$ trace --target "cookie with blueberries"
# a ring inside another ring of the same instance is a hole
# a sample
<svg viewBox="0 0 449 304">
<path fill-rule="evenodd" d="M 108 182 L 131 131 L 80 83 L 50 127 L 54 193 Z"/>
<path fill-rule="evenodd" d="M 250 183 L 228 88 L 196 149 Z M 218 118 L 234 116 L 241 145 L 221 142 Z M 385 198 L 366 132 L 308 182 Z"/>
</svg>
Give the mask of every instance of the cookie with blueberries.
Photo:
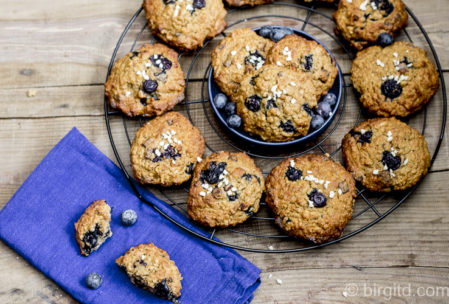
<svg viewBox="0 0 449 304">
<path fill-rule="evenodd" d="M 288 235 L 308 240 L 318 244 L 325 242 L 330 239 L 340 237 L 344 228 L 352 217 L 354 200 L 356 196 L 355 182 L 352 176 L 337 162 L 323 155 L 308 154 L 302 156 L 286 159 L 273 169 L 268 176 L 266 182 L 266 202 L 275 215 L 275 221 Z"/>
<path fill-rule="evenodd" d="M 107 204 L 105 200 L 96 200 L 88 206 L 84 212 L 75 224 L 75 233 L 76 241 L 80 247 L 81 255 L 88 256 L 94 251 L 98 249 L 112 234 L 110 227 L 111 215 L 111 207 Z"/>
<path fill-rule="evenodd" d="M 354 128 L 343 138 L 342 145 L 343 158 L 347 169 L 351 172 L 355 179 L 371 191 L 382 192 L 388 192 L 398 190 L 404 190 L 417 184 L 420 179 L 426 175 L 430 166 L 430 156 L 426 141 L 422 135 L 415 129 L 400 121 L 395 118 L 377 118 L 365 121 Z"/>
<path fill-rule="evenodd" d="M 226 0 L 226 3 L 230 6 L 238 7 L 245 6 L 250 6 L 252 7 L 257 5 L 261 5 L 273 2 L 275 0 Z"/>
<path fill-rule="evenodd" d="M 185 85 L 184 74 L 180 66 L 178 59 L 178 54 L 173 50 L 162 44 L 157 43 L 152 45 L 148 44 L 143 45 L 138 51 L 130 52 L 116 62 L 113 67 L 105 85 L 105 94 L 109 101 L 110 106 L 120 110 L 128 116 L 154 116 L 159 115 L 174 108 L 174 106 L 184 100 L 184 93 Z"/>
<path fill-rule="evenodd" d="M 263 140 L 271 142 L 281 142 L 293 140 L 295 137 L 306 135 L 310 127 L 312 116 L 312 110 L 317 107 L 317 104 L 320 94 L 315 88 L 313 81 L 309 74 L 299 72 L 283 67 L 276 65 L 270 64 L 263 67 L 253 75 L 246 75 L 242 81 L 237 98 L 237 111 L 242 120 L 243 126 L 245 131 L 253 135 L 259 136 Z"/>
<path fill-rule="evenodd" d="M 222 91 L 234 101 L 242 80 L 245 75 L 252 75 L 259 71 L 265 63 L 268 52 L 274 44 L 271 40 L 258 35 L 251 28 L 245 28 L 241 29 L 236 29 L 223 39 L 220 42 L 211 54 L 215 81 Z"/>
<path fill-rule="evenodd" d="M 181 283 L 182 277 L 178 268 L 167 252 L 159 248 L 152 243 L 138 245 L 131 248 L 124 254 L 115 260 L 118 266 L 125 271 L 132 283 L 138 287 L 146 290 L 161 298 L 177 303 L 181 295 L 181 291 L 182 287 Z"/>
<path fill-rule="evenodd" d="M 427 56 L 424 50 L 407 42 L 399 41 L 387 47 L 372 46 L 358 53 L 353 63 L 351 70 L 351 77 L 354 87 L 360 94 L 360 101 L 364 107 L 376 115 L 385 117 L 396 116 L 405 117 L 419 110 L 430 101 L 432 97 L 437 91 L 439 87 L 439 75 L 430 59 Z"/>
<path fill-rule="evenodd" d="M 204 225 L 211 227 L 223 227 L 234 226 L 245 221 L 259 210 L 260 201 L 264 188 L 264 179 L 261 170 L 257 167 L 253 161 L 246 153 L 221 152 L 212 154 L 207 157 L 196 166 L 189 193 L 187 202 L 188 214 L 194 220 Z"/>
<path fill-rule="evenodd" d="M 203 46 L 204 41 L 214 37 L 223 31 L 226 26 L 225 17 L 227 13 L 221 0 L 144 0 L 143 5 L 151 32 L 165 42 L 181 51 L 191 51 Z"/>
<path fill-rule="evenodd" d="M 333 15 L 336 25 L 335 32 L 349 42 L 352 47 L 358 50 L 361 50 L 371 44 L 379 44 L 384 46 L 392 43 L 400 30 L 408 25 L 408 15 L 404 3 L 400 0 L 340 0 L 337 11 Z"/>
<path fill-rule="evenodd" d="M 165 186 L 179 185 L 189 180 L 192 176 L 194 168 L 198 161 L 204 153 L 205 147 L 205 142 L 203 137 L 199 130 L 194 126 L 190 122 L 187 118 L 176 112 L 169 112 L 148 122 L 138 130 L 132 144 L 130 153 L 132 169 L 137 180 L 143 184 L 153 184 Z"/>
<path fill-rule="evenodd" d="M 322 95 L 326 94 L 333 85 L 338 72 L 335 61 L 321 44 L 294 34 L 286 36 L 272 47 L 267 57 L 267 61 L 268 63 L 286 67 L 298 71 L 309 74 L 313 80 L 314 86 L 319 92 Z"/>
</svg>

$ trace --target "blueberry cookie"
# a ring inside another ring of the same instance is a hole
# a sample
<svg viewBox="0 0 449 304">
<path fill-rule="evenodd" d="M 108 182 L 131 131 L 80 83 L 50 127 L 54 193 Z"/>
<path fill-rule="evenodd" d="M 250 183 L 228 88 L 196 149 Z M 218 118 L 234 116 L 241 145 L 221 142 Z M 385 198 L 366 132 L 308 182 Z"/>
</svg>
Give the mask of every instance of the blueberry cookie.
<svg viewBox="0 0 449 304">
<path fill-rule="evenodd" d="M 143 7 L 145 9 L 149 27 L 152 33 L 168 44 L 173 46 L 182 51 L 191 51 L 202 46 L 205 40 L 214 37 L 223 31 L 226 26 L 225 17 L 227 13 L 221 0 L 144 0 Z"/>
<path fill-rule="evenodd" d="M 273 2 L 275 0 L 226 0 L 226 3 L 230 6 L 240 7 L 243 6 L 251 6 L 262 5 L 264 4 Z"/>
<path fill-rule="evenodd" d="M 333 59 L 323 46 L 316 42 L 315 41 L 306 39 L 297 35 L 288 35 L 274 45 L 269 52 L 267 59 L 268 63 L 286 67 L 295 70 L 303 72 L 310 75 L 313 80 L 314 86 L 318 92 L 322 95 L 326 94 L 333 85 L 338 72 L 335 61 Z"/>
<path fill-rule="evenodd" d="M 159 115 L 174 108 L 174 106 L 184 99 L 184 93 L 185 85 L 184 74 L 178 61 L 178 55 L 176 52 L 162 44 L 157 43 L 152 45 L 148 44 L 143 45 L 138 51 L 129 53 L 117 61 L 114 65 L 105 86 L 105 95 L 108 96 L 110 107 L 119 109 L 127 115 L 132 116 L 142 115 L 145 116 L 152 116 Z"/>
<path fill-rule="evenodd" d="M 385 35 L 391 39 L 398 34 L 399 30 L 406 26 L 408 22 L 408 15 L 406 11 L 405 6 L 401 0 L 341 0 L 338 5 L 338 9 L 333 16 L 336 23 L 335 32 L 349 42 L 351 46 L 358 50 L 360 50 L 369 45 L 377 42 L 381 43 Z"/>
<path fill-rule="evenodd" d="M 273 142 L 280 142 L 292 140 L 296 137 L 306 135 L 310 126 L 312 109 L 316 107 L 319 96 L 319 92 L 315 89 L 313 81 L 309 75 L 276 65 L 266 65 L 253 75 L 248 75 L 241 81 L 241 85 L 237 97 L 237 112 L 241 116 L 245 131 L 251 134 L 260 136 L 263 140 Z"/>
<path fill-rule="evenodd" d="M 131 248 L 122 256 L 116 259 L 116 264 L 126 272 L 132 283 L 138 287 L 149 291 L 157 296 L 171 301 L 177 303 L 181 295 L 181 284 L 182 276 L 174 261 L 171 260 L 167 252 L 157 247 L 152 243 L 147 244 L 141 244 Z"/>
<path fill-rule="evenodd" d="M 268 51 L 275 44 L 270 40 L 262 37 L 257 34 L 250 28 L 245 28 L 241 29 L 236 29 L 219 43 L 212 53 L 212 66 L 214 70 L 214 77 L 215 81 L 222 91 L 234 101 L 234 98 L 237 93 L 244 75 L 252 75 L 262 68 L 265 62 Z"/>
<path fill-rule="evenodd" d="M 76 240 L 80 248 L 81 254 L 85 256 L 89 256 L 94 251 L 98 249 L 112 234 L 110 227 L 111 215 L 111 207 L 103 200 L 96 200 L 87 208 L 75 224 L 75 234 Z"/>
<path fill-rule="evenodd" d="M 342 145 L 343 157 L 347 168 L 352 174 L 356 180 L 360 182 L 368 189 L 372 191 L 383 192 L 388 192 L 396 190 L 403 190 L 413 186 L 426 174 L 430 165 L 430 156 L 425 139 L 419 132 L 406 124 L 394 118 L 376 118 L 364 122 L 354 128 L 343 138 Z"/>
<path fill-rule="evenodd" d="M 351 69 L 351 77 L 354 87 L 361 95 L 360 100 L 363 105 L 371 112 L 379 116 L 389 117 L 390 116 L 399 116 L 404 117 L 421 109 L 431 98 L 437 92 L 439 85 L 438 74 L 433 64 L 427 56 L 425 51 L 407 42 L 400 41 L 384 48 L 377 46 L 370 47 L 358 53 Z"/>
<path fill-rule="evenodd" d="M 182 115 L 176 112 L 169 112 L 148 122 L 141 128 L 137 132 L 132 144 L 130 155 L 131 155 L 131 164 L 136 178 L 143 184 L 155 184 L 165 186 L 178 185 L 183 183 L 190 179 L 198 159 L 203 155 L 205 148 L 205 142 L 203 137 L 199 130 L 191 124 L 189 120 Z"/>
<path fill-rule="evenodd" d="M 283 161 L 271 171 L 266 181 L 266 202 L 275 215 L 275 221 L 288 235 L 306 239 L 319 244 L 331 239 L 340 237 L 344 228 L 352 217 L 353 205 L 356 195 L 355 182 L 351 175 L 338 163 L 325 156 L 309 154 L 300 157 L 288 158 Z"/>
<path fill-rule="evenodd" d="M 192 219 L 210 227 L 224 227 L 233 226 L 243 222 L 258 211 L 261 197 L 264 190 L 264 179 L 261 171 L 256 166 L 253 160 L 244 153 L 220 152 L 212 154 L 206 158 L 196 166 L 187 201 L 188 213 Z"/>
</svg>

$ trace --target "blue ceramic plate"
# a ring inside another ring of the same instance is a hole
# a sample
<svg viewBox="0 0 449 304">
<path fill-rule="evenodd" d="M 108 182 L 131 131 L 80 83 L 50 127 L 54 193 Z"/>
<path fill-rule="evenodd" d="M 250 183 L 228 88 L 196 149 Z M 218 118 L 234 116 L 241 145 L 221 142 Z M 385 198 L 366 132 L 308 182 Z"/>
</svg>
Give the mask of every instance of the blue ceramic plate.
<svg viewBox="0 0 449 304">
<path fill-rule="evenodd" d="M 243 130 L 243 125 L 236 129 L 229 126 L 226 121 L 227 116 L 224 110 L 219 110 L 213 101 L 216 95 L 222 92 L 214 80 L 212 66 L 210 69 L 208 77 L 208 90 L 210 103 L 216 115 L 223 126 L 232 134 L 242 141 L 251 144 L 251 146 L 257 146 L 266 148 L 281 147 L 285 147 L 311 141 L 315 139 L 327 129 L 330 125 L 337 113 L 340 105 L 343 85 L 343 80 L 340 68 L 333 55 L 326 46 L 317 39 L 311 35 L 302 31 L 290 27 L 276 26 L 272 26 L 272 28 L 287 28 L 291 30 L 296 34 L 309 40 L 313 40 L 322 45 L 331 56 L 336 63 L 338 71 L 338 73 L 333 86 L 328 93 L 332 93 L 336 95 L 337 101 L 332 110 L 332 114 L 324 123 L 321 127 L 315 130 L 311 130 L 307 135 L 296 138 L 294 140 L 283 142 L 268 142 L 261 139 L 260 137 L 251 135 Z M 253 30 L 257 33 L 261 28 L 254 28 Z"/>
</svg>

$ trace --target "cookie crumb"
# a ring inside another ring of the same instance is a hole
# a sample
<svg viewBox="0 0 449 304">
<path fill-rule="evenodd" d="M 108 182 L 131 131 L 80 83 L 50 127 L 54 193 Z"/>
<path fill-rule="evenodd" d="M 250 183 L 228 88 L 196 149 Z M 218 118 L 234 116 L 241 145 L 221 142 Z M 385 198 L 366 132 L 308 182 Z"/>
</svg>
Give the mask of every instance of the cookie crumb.
<svg viewBox="0 0 449 304">
<path fill-rule="evenodd" d="M 31 89 L 30 88 L 27 92 L 27 97 L 35 97 L 37 93 L 37 90 Z"/>
<path fill-rule="evenodd" d="M 283 281 L 282 280 L 278 278 L 277 280 L 276 278 L 276 282 L 278 285 L 282 285 L 283 283 Z"/>
</svg>

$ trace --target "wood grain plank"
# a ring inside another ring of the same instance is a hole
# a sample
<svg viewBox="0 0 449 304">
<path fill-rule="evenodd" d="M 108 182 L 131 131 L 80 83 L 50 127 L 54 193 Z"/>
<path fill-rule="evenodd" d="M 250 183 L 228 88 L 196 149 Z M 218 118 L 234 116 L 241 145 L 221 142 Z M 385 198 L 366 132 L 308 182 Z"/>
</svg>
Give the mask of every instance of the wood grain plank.
<svg viewBox="0 0 449 304">
<path fill-rule="evenodd" d="M 0 76 L 0 88 L 17 88 L 88 84 L 103 83 L 111 54 L 121 32 L 133 13 L 140 5 L 139 1 L 134 1 L 130 4 L 121 3 L 110 6 L 109 3 L 96 1 L 92 5 L 93 9 L 88 9 L 77 2 L 66 1 L 59 3 L 53 12 L 54 4 L 47 0 L 43 4 L 28 11 L 23 9 L 29 1 L 8 1 L 6 9 L 0 12 L 0 29 L 3 34 L 0 37 L 0 68 L 3 72 Z M 444 31 L 449 25 L 449 19 L 443 17 L 449 15 L 449 7 L 439 0 L 432 0 L 431 3 L 416 1 L 412 2 L 411 6 L 426 27 L 439 55 L 443 68 L 449 68 L 449 42 Z M 242 18 L 273 14 L 305 19 L 306 11 L 273 5 L 244 10 L 229 14 L 227 20 L 230 24 Z M 343 52 L 332 39 L 313 26 L 309 26 L 305 29 L 324 41 L 335 53 L 344 71 L 348 70 L 350 65 Z M 255 20 L 249 20 L 238 25 L 254 27 L 263 24 L 278 24 L 301 27 L 302 23 L 291 19 L 265 17 Z M 205 69 L 210 61 L 209 55 L 212 47 L 220 40 L 219 36 L 201 54 L 191 76 L 195 78 L 202 78 Z M 135 37 L 146 22 L 142 14 L 120 48 L 119 57 L 128 51 Z M 333 29 L 333 22 L 316 14 L 311 17 L 311 22 L 323 27 L 331 34 Z M 423 36 L 418 33 L 416 26 L 412 21 L 408 29 L 416 44 L 422 47 L 425 43 Z M 151 41 L 151 35 L 146 31 L 137 45 Z M 185 72 L 192 59 L 192 56 L 186 56 L 182 61 Z M 64 10 L 74 11 L 68 16 L 62 14 Z M 442 18 L 435 18 L 435 7 L 439 8 L 438 15 Z M 326 13 L 331 14 L 330 9 L 320 9 Z M 51 4 L 52 10 L 47 9 Z M 407 38 L 403 35 L 400 39 Z"/>
</svg>

